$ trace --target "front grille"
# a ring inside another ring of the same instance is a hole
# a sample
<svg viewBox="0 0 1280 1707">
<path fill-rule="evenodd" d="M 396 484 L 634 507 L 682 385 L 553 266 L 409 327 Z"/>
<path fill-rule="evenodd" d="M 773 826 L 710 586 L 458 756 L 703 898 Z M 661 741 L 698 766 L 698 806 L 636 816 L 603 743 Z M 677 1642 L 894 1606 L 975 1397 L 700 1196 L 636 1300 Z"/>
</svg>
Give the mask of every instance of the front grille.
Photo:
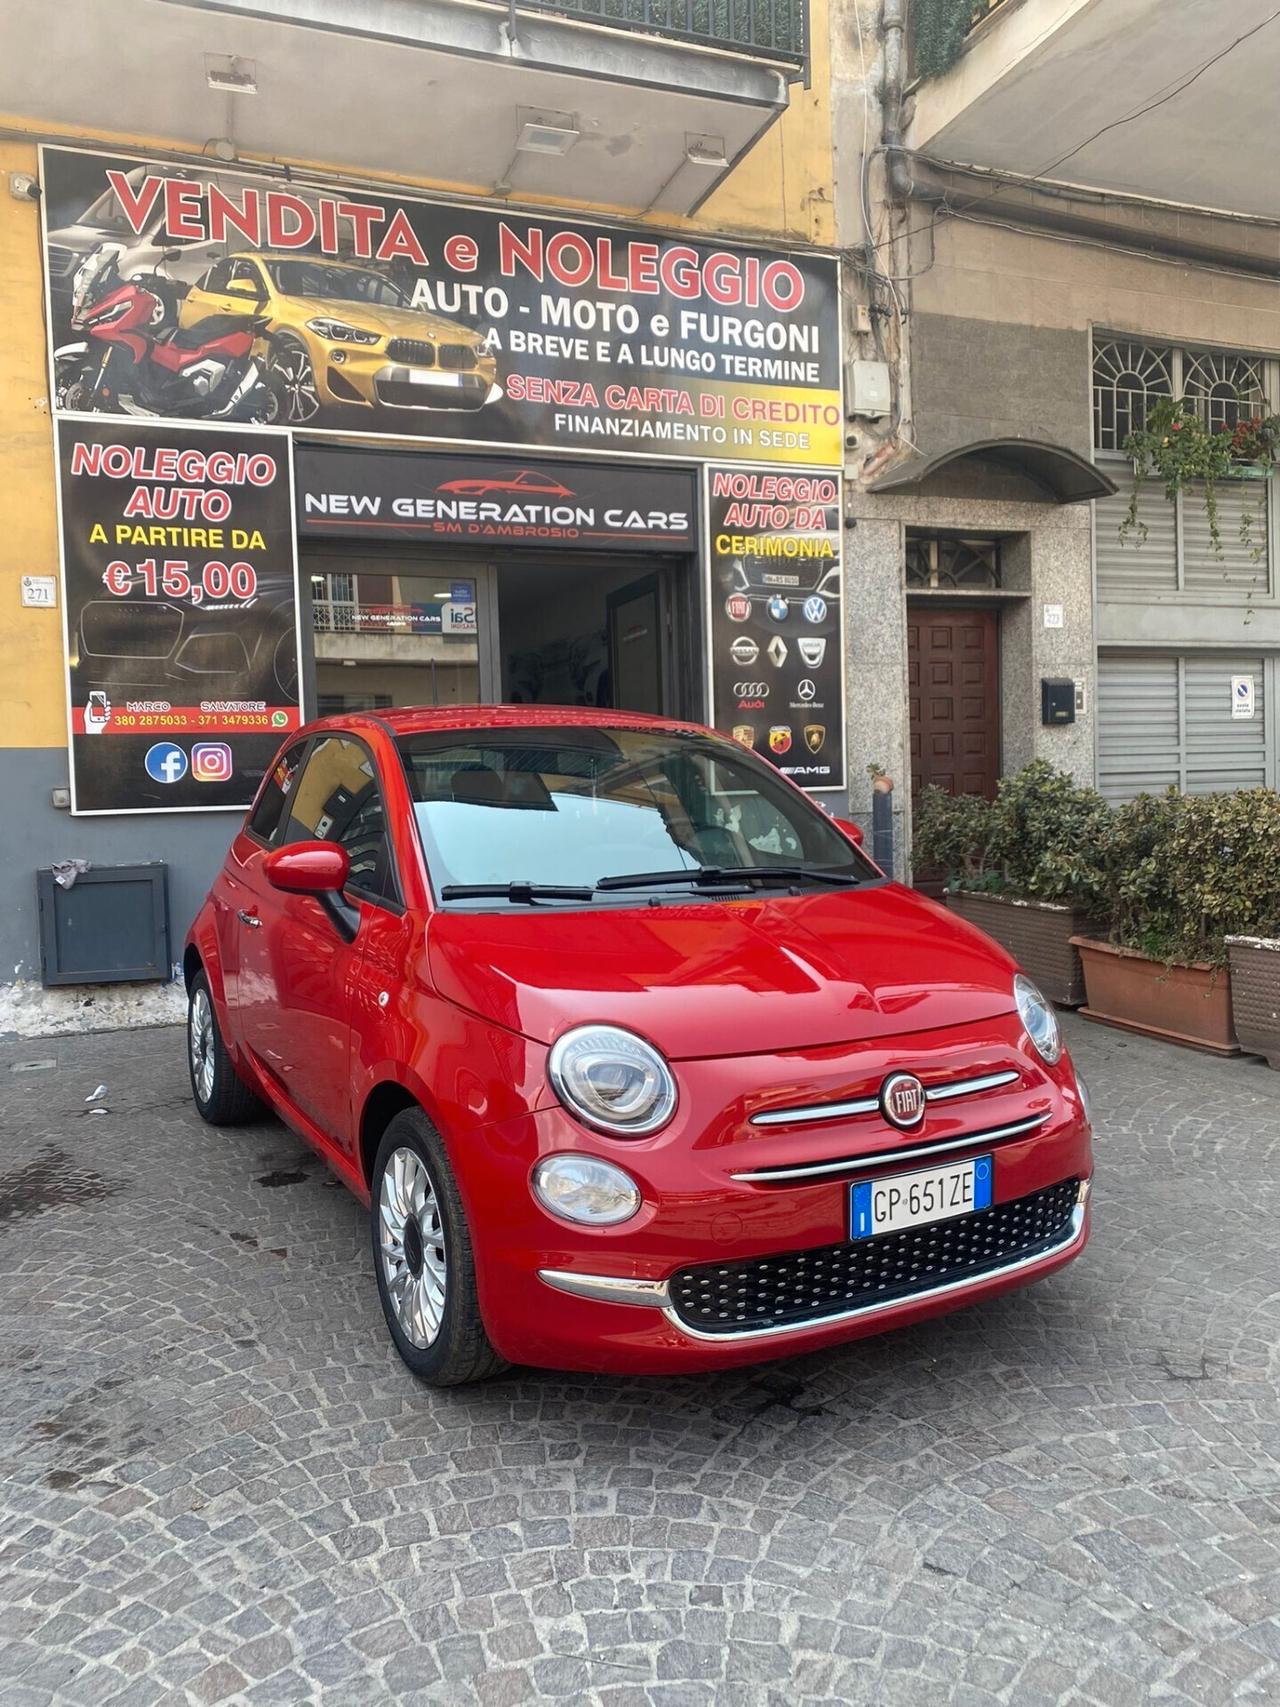
<svg viewBox="0 0 1280 1707">
<path fill-rule="evenodd" d="M 79 253 L 63 246 L 50 244 L 48 248 L 49 272 L 52 277 L 67 277 L 75 270 L 81 258 Z"/>
<path fill-rule="evenodd" d="M 91 600 L 82 609 L 80 623 L 81 648 L 88 655 L 160 659 L 169 655 L 181 635 L 183 619 L 180 611 L 168 604 L 148 604 L 138 597 L 121 601 Z"/>
<path fill-rule="evenodd" d="M 1071 1179 L 1025 1197 L 947 1221 L 857 1241 L 736 1263 L 700 1265 L 678 1272 L 669 1283 L 671 1303 L 680 1320 L 703 1333 L 733 1333 L 793 1324 L 928 1292 L 1052 1247 L 1065 1238 L 1078 1194 L 1078 1180 Z"/>
<path fill-rule="evenodd" d="M 436 365 L 436 348 L 430 342 L 397 337 L 389 342 L 386 353 L 391 360 L 418 367 L 432 367 Z"/>
<path fill-rule="evenodd" d="M 476 359 L 475 345 L 452 343 L 440 345 L 438 349 L 438 362 L 442 369 L 453 371 L 462 371 L 474 366 Z"/>
</svg>

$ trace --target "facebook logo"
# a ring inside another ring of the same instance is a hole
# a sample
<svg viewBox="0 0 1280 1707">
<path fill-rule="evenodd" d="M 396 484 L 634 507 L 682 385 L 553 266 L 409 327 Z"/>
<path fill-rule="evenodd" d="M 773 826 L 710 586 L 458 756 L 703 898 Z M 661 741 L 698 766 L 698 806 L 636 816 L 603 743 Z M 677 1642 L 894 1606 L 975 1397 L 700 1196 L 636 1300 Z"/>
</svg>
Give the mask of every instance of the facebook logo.
<svg viewBox="0 0 1280 1707">
<path fill-rule="evenodd" d="M 182 779 L 188 768 L 187 756 L 183 749 L 171 742 L 159 742 L 150 747 L 145 756 L 145 767 L 149 776 L 158 783 L 171 784 Z"/>
</svg>

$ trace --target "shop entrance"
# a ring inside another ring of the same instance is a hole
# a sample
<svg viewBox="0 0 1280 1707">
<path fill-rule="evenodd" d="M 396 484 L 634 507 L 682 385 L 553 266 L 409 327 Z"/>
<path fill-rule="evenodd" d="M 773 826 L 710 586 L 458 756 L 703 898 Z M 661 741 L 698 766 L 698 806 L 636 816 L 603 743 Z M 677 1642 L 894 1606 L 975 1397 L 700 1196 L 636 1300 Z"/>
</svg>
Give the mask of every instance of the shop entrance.
<svg viewBox="0 0 1280 1707">
<path fill-rule="evenodd" d="M 673 557 L 515 554 L 493 561 L 431 550 L 393 551 L 337 543 L 304 551 L 302 584 L 310 590 L 314 656 L 314 702 L 320 715 L 405 706 L 504 703 L 591 706 L 688 717 L 701 717 L 700 628 L 694 559 Z"/>
</svg>

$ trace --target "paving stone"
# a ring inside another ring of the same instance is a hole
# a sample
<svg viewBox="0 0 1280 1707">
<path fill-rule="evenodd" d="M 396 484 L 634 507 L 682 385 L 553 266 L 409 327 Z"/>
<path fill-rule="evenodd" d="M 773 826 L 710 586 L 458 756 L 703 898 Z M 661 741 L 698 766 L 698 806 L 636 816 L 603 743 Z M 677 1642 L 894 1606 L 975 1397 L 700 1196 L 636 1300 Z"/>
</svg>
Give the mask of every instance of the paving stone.
<svg viewBox="0 0 1280 1707">
<path fill-rule="evenodd" d="M 362 1210 L 279 1125 L 212 1132 L 193 1117 L 178 1034 L 168 1030 L 56 1040 L 57 1074 L 5 1077 L 18 1045 L 0 1044 L 5 1179 L 70 1166 L 110 1188 L 84 1202 L 26 1202 L 0 1229 L 0 1667 L 4 1707 L 341 1706 L 388 1698 L 409 1707 L 517 1707 L 544 1699 L 616 1707 L 1135 1707 L 1280 1701 L 1280 1076 L 1248 1062 L 1211 1060 L 1066 1019 L 1100 1117 L 1095 1235 L 1085 1258 L 1047 1283 L 898 1334 L 760 1369 L 656 1381 L 515 1371 L 478 1389 L 431 1393 L 407 1377 L 385 1342 Z M 112 1118 L 80 1122 L 83 1094 L 106 1079 Z"/>
</svg>

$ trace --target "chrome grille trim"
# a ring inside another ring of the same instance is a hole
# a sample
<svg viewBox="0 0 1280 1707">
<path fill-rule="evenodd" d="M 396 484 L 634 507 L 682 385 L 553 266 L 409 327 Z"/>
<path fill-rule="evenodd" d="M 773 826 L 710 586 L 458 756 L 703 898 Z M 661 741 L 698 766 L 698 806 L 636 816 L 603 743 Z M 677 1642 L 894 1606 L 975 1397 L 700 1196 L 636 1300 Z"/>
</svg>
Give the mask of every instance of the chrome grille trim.
<svg viewBox="0 0 1280 1707">
<path fill-rule="evenodd" d="M 749 1123 L 758 1126 L 769 1126 L 807 1122 L 819 1122 L 875 1112 L 880 1107 L 878 1097 L 853 1101 L 758 1113 L 749 1117 Z"/>
<path fill-rule="evenodd" d="M 1009 1070 L 928 1088 L 925 1093 L 927 1102 L 943 1101 L 971 1094 L 977 1094 L 1013 1083 L 1021 1077 L 1016 1070 Z"/>
<path fill-rule="evenodd" d="M 765 1183 L 823 1177 L 839 1173 L 861 1173 L 870 1168 L 915 1160 L 922 1157 L 937 1155 L 986 1143 L 993 1143 L 1028 1134 L 1040 1128 L 1050 1119 L 1050 1110 L 1006 1126 L 974 1132 L 957 1138 L 914 1145 L 891 1151 L 818 1163 L 776 1167 L 731 1174 L 731 1178 L 738 1182 Z"/>
<path fill-rule="evenodd" d="M 804 1106 L 758 1113 L 749 1117 L 749 1125 L 764 1126 L 820 1122 L 877 1112 L 880 1107 L 879 1097 L 873 1097 L 844 1102 Z M 1020 1076 L 1015 1069 L 955 1081 L 927 1089 L 925 1095 L 928 1102 L 943 1101 L 995 1089 L 1016 1082 Z"/>
</svg>

